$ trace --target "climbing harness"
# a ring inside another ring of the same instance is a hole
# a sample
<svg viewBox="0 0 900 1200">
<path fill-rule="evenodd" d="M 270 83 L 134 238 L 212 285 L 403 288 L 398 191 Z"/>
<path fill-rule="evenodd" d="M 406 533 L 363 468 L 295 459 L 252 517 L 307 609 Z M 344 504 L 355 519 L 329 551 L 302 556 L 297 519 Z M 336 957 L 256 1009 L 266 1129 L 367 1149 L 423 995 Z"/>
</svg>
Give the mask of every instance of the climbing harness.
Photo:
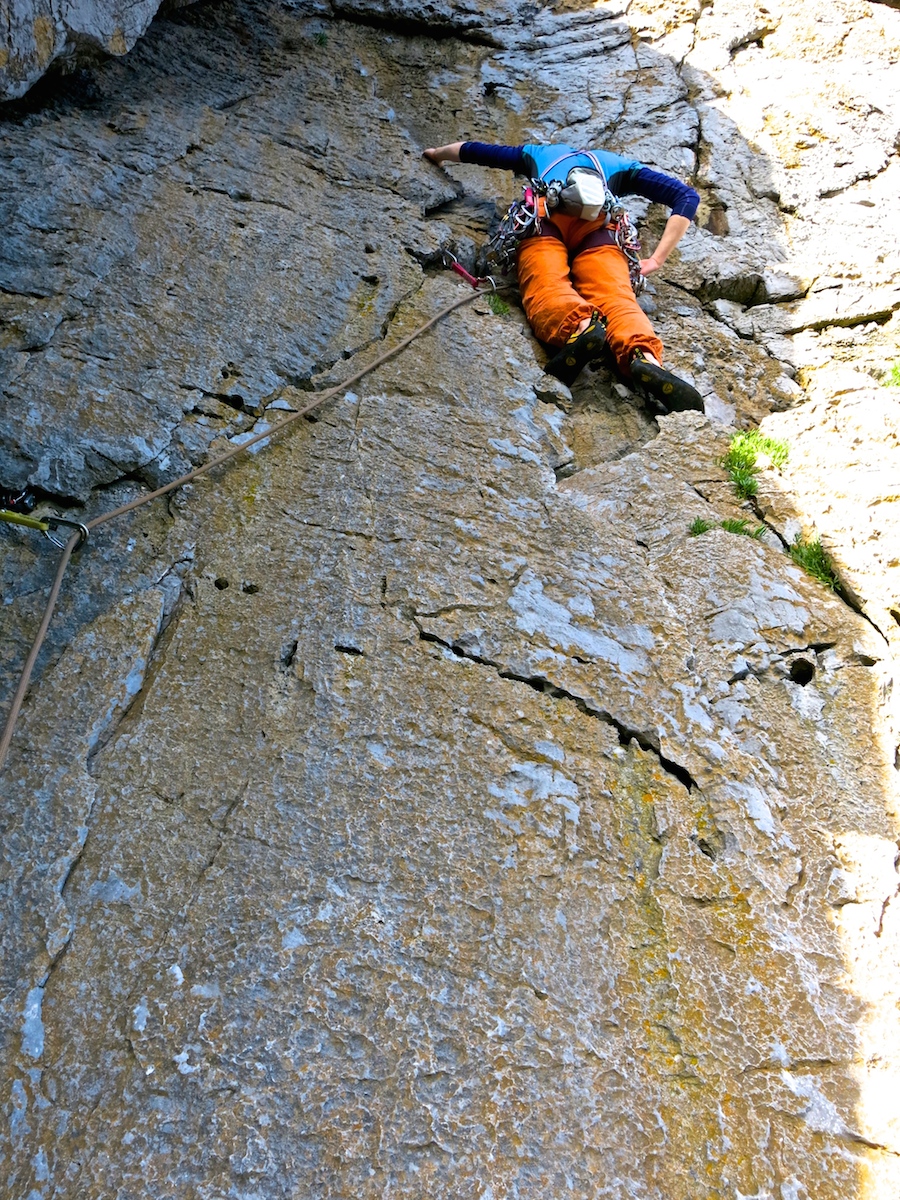
<svg viewBox="0 0 900 1200">
<path fill-rule="evenodd" d="M 610 190 L 599 161 L 590 151 L 580 152 L 594 164 L 593 168 L 576 166 L 569 170 L 565 182 L 546 178 L 561 162 L 574 156 L 569 152 L 545 167 L 540 178 L 531 180 L 523 186 L 523 198 L 513 201 L 495 233 L 487 243 L 487 259 L 496 262 L 505 275 L 513 268 L 519 245 L 524 238 L 540 235 L 543 221 L 557 208 L 565 214 L 587 220 L 595 220 L 606 214 L 605 227 L 612 232 L 617 246 L 626 258 L 632 290 L 638 297 L 646 284 L 640 269 L 641 249 L 636 229 L 623 205 Z"/>
<path fill-rule="evenodd" d="M 286 428 L 350 387 L 398 354 L 455 310 L 500 287 L 490 278 L 479 280 L 461 268 L 458 273 L 476 282 L 476 290 L 449 304 L 405 338 L 344 381 L 318 394 L 305 406 L 291 412 L 274 426 L 213 458 L 200 466 L 162 486 L 96 517 L 83 524 L 55 516 L 38 518 L 6 509 L 0 510 L 0 520 L 34 529 L 47 535 L 62 551 L 40 625 L 21 673 L 0 740 L 0 771 L 4 766 L 19 714 L 27 692 L 34 666 L 50 625 L 66 570 L 74 552 L 84 544 L 91 531 L 113 520 L 185 485 L 230 460 L 247 453 L 255 446 L 278 437 Z M 51 535 L 60 528 L 73 530 L 64 544 Z M 266 399 L 270 402 L 283 395 L 286 389 L 281 389 Z"/>
</svg>

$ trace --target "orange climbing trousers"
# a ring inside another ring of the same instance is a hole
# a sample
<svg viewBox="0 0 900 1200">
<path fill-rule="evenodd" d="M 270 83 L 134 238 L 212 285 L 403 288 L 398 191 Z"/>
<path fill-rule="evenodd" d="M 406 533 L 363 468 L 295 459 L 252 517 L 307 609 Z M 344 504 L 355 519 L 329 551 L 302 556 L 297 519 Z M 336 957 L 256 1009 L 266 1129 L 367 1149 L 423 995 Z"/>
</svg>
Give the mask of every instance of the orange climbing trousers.
<svg viewBox="0 0 900 1200">
<path fill-rule="evenodd" d="M 552 346 L 562 346 L 584 318 L 589 318 L 594 310 L 598 310 L 607 322 L 607 343 L 620 368 L 627 374 L 633 353 L 640 348 L 662 362 L 663 346 L 636 300 L 630 281 L 627 260 L 616 244 L 603 244 L 580 250 L 581 244 L 602 227 L 599 221 L 590 222 L 557 213 L 544 226 L 552 224 L 561 236 L 543 234 L 525 239 L 520 245 L 517 258 L 518 280 L 526 317 L 539 340 Z"/>
</svg>

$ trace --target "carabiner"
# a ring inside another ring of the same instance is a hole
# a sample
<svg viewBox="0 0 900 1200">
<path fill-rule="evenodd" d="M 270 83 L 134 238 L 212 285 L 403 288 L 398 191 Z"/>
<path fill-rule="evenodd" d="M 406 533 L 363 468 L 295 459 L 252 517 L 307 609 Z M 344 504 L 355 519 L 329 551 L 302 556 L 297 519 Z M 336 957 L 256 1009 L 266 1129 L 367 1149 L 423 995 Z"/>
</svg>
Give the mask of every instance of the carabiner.
<svg viewBox="0 0 900 1200">
<path fill-rule="evenodd" d="M 48 515 L 43 519 L 47 527 L 43 531 L 45 536 L 56 546 L 62 548 L 66 546 L 68 539 L 61 540 L 53 536 L 52 530 L 62 527 L 71 529 L 79 533 L 79 542 L 74 548 L 73 552 L 80 550 L 89 538 L 89 531 L 87 526 L 82 523 L 52 515 Z"/>
<path fill-rule="evenodd" d="M 461 264 L 453 253 L 448 250 L 444 249 L 441 252 L 445 265 L 458 274 L 475 289 L 478 289 L 481 279 L 476 277 L 465 268 Z"/>
</svg>

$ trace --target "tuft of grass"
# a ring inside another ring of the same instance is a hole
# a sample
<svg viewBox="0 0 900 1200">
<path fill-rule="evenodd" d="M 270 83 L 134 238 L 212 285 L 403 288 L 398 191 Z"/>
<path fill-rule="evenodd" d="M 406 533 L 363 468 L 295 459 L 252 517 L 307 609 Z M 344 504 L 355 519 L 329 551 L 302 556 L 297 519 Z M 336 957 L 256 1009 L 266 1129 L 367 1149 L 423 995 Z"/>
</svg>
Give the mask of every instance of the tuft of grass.
<svg viewBox="0 0 900 1200">
<path fill-rule="evenodd" d="M 749 470 L 742 468 L 735 468 L 728 471 L 737 496 L 741 499 L 746 500 L 756 496 L 758 492 L 758 484 L 755 470 Z"/>
<path fill-rule="evenodd" d="M 757 459 L 759 454 L 765 454 L 777 469 L 783 467 L 788 457 L 788 446 L 786 442 L 763 435 L 757 430 L 736 433 L 732 438 L 727 453 L 720 459 L 720 464 L 729 476 L 739 498 L 748 500 L 758 493 L 758 485 L 755 477 L 758 473 Z"/>
<path fill-rule="evenodd" d="M 720 461 L 723 468 L 730 474 L 736 471 L 753 472 L 756 468 L 756 461 L 757 455 L 756 450 L 747 440 L 743 434 L 739 433 L 732 437 L 728 450 Z"/>
<path fill-rule="evenodd" d="M 721 523 L 721 528 L 727 532 L 738 535 L 747 536 L 757 540 L 761 539 L 765 531 L 765 527 L 762 523 L 753 528 L 745 518 L 726 518 Z"/>
<path fill-rule="evenodd" d="M 894 387 L 900 387 L 900 362 L 896 362 L 892 366 L 882 382 L 883 386 Z"/>
<path fill-rule="evenodd" d="M 757 430 L 752 432 L 757 436 L 759 451 L 766 455 L 777 469 L 781 470 L 787 462 L 789 455 L 789 445 L 785 440 L 773 438 L 765 435 L 760 435 Z"/>
<path fill-rule="evenodd" d="M 823 547 L 820 538 L 816 537 L 807 541 L 799 533 L 789 549 L 790 558 L 806 572 L 832 591 L 836 590 L 838 582 L 827 553 Z"/>
<path fill-rule="evenodd" d="M 488 299 L 488 303 L 491 310 L 495 315 L 502 316 L 508 315 L 510 311 L 509 305 L 499 296 L 495 293 L 491 293 Z"/>
<path fill-rule="evenodd" d="M 743 518 L 726 518 L 719 523 L 718 527 L 729 533 L 746 536 L 758 540 L 763 537 L 766 527 L 762 524 L 752 526 L 748 520 Z M 714 522 L 701 518 L 696 518 L 689 527 L 689 535 L 693 537 L 701 536 L 712 529 L 717 527 Z"/>
<path fill-rule="evenodd" d="M 314 41 L 320 46 L 324 47 L 328 45 L 328 34 L 322 30 L 313 34 Z"/>
</svg>

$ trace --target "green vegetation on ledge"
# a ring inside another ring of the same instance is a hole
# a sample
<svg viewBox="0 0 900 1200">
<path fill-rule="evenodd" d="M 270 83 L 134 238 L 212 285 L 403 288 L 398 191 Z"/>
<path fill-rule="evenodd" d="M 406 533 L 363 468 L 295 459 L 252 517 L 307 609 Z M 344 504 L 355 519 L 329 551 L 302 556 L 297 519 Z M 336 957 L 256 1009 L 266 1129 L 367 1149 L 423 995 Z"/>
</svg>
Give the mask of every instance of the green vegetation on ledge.
<svg viewBox="0 0 900 1200">
<path fill-rule="evenodd" d="M 729 533 L 750 537 L 757 540 L 761 539 L 765 531 L 765 525 L 760 524 L 753 528 L 745 518 L 726 518 L 719 523 L 718 527 Z M 709 521 L 702 518 L 696 518 L 689 527 L 689 534 L 693 537 L 700 536 L 716 527 L 715 523 Z"/>
<path fill-rule="evenodd" d="M 738 535 L 747 536 L 757 540 L 761 539 L 765 531 L 765 525 L 759 524 L 753 528 L 745 518 L 726 518 L 721 523 L 721 528 L 727 532 Z"/>
<path fill-rule="evenodd" d="M 832 568 L 830 560 L 818 536 L 807 541 L 799 533 L 789 549 L 790 556 L 797 565 L 832 591 L 837 590 L 838 580 Z"/>
<path fill-rule="evenodd" d="M 719 462 L 730 478 L 739 499 L 750 499 L 758 493 L 758 484 L 755 477 L 759 470 L 757 463 L 759 454 L 764 454 L 779 470 L 788 459 L 788 446 L 786 442 L 765 436 L 757 430 L 736 433 L 732 438 L 728 450 Z"/>
</svg>

